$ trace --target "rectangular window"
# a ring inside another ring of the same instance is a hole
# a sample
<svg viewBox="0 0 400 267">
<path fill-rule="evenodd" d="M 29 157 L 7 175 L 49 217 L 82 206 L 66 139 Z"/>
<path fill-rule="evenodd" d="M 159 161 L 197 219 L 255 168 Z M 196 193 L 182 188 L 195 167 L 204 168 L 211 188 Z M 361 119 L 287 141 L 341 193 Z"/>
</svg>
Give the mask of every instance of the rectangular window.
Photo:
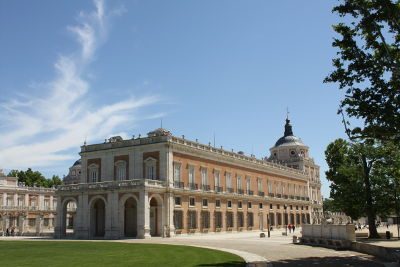
<svg viewBox="0 0 400 267">
<path fill-rule="evenodd" d="M 188 175 L 189 175 L 188 179 L 190 184 L 194 184 L 195 182 L 195 170 L 194 166 L 189 166 Z"/>
<path fill-rule="evenodd" d="M 242 188 L 242 180 L 241 176 L 237 176 L 237 187 L 240 191 Z"/>
<path fill-rule="evenodd" d="M 254 225 L 254 217 L 253 213 L 248 213 L 247 216 L 247 226 L 249 227 L 253 227 Z"/>
<path fill-rule="evenodd" d="M 217 199 L 215 204 L 218 209 L 221 205 L 221 201 L 218 199 Z"/>
<path fill-rule="evenodd" d="M 209 211 L 203 211 L 205 210 L 201 211 L 201 228 L 204 229 L 208 229 L 210 226 L 210 215 Z"/>
<path fill-rule="evenodd" d="M 196 214 L 197 215 L 196 211 L 192 210 L 191 210 L 189 211 L 188 212 L 188 228 L 191 229 L 196 229 L 197 227 L 197 218 Z"/>
<path fill-rule="evenodd" d="M 174 210 L 174 223 L 175 229 L 183 229 L 183 211 L 179 210 Z"/>
<path fill-rule="evenodd" d="M 259 203 L 259 209 L 263 209 L 263 203 Z"/>
<path fill-rule="evenodd" d="M 207 169 L 205 168 L 201 168 L 201 169 L 202 185 L 204 186 L 208 185 Z"/>
<path fill-rule="evenodd" d="M 271 203 L 270 205 L 270 209 L 273 209 L 273 205 Z"/>
<path fill-rule="evenodd" d="M 277 205 L 277 209 L 280 209 L 280 205 L 278 203 Z"/>
<path fill-rule="evenodd" d="M 232 201 L 228 200 L 227 202 L 227 206 L 228 208 L 232 208 Z"/>
<path fill-rule="evenodd" d="M 232 188 L 232 180 L 231 173 L 226 173 L 226 188 Z"/>
<path fill-rule="evenodd" d="M 242 209 L 242 202 L 240 200 L 238 203 L 238 208 L 241 209 Z"/>
<path fill-rule="evenodd" d="M 228 225 L 225 225 L 229 228 L 233 228 L 234 224 L 234 219 L 233 212 L 227 212 L 226 215 L 226 224 Z"/>
<path fill-rule="evenodd" d="M 240 227 L 244 227 L 244 217 L 243 212 L 238 212 L 237 215 L 237 226 Z"/>
<path fill-rule="evenodd" d="M 259 178 L 257 180 L 258 191 L 261 192 L 263 191 L 262 184 L 262 180 L 263 179 Z"/>
<path fill-rule="evenodd" d="M 215 212 L 215 228 L 222 228 L 222 212 Z"/>
<path fill-rule="evenodd" d="M 189 200 L 189 206 L 191 206 L 191 207 L 195 206 L 195 198 L 194 197 L 190 197 Z"/>
<path fill-rule="evenodd" d="M 251 178 L 247 176 L 246 179 L 246 190 L 248 193 L 251 189 Z"/>
<path fill-rule="evenodd" d="M 220 184 L 220 172 L 218 171 L 214 171 L 214 179 L 215 191 L 218 191 L 219 193 L 219 189 L 221 185 Z"/>
<path fill-rule="evenodd" d="M 207 199 L 203 199 L 202 202 L 202 206 L 204 207 L 208 207 L 208 200 Z"/>
<path fill-rule="evenodd" d="M 250 202 L 248 202 L 248 209 L 251 209 L 252 207 L 252 203 Z"/>
<path fill-rule="evenodd" d="M 181 197 L 175 197 L 175 205 L 180 206 L 181 204 Z"/>
<path fill-rule="evenodd" d="M 174 182 L 178 182 L 178 184 L 181 180 L 181 164 L 179 163 L 174 163 Z"/>
<path fill-rule="evenodd" d="M 269 194 L 273 192 L 272 189 L 272 182 L 270 181 L 268 181 L 268 192 Z"/>
</svg>

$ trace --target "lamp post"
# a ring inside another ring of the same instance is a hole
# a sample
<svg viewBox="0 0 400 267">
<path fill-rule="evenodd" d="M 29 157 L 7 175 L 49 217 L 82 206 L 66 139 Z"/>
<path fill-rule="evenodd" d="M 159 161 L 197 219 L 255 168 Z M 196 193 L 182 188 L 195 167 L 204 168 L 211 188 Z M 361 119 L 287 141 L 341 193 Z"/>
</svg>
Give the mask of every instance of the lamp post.
<svg viewBox="0 0 400 267">
<path fill-rule="evenodd" d="M 287 237 L 287 206 L 288 205 L 284 204 L 284 208 L 285 214 L 284 212 L 285 216 L 284 218 L 285 222 L 285 232 Z"/>
<path fill-rule="evenodd" d="M 268 238 L 270 238 L 270 223 L 269 212 L 267 215 L 267 222 L 268 234 Z"/>
</svg>

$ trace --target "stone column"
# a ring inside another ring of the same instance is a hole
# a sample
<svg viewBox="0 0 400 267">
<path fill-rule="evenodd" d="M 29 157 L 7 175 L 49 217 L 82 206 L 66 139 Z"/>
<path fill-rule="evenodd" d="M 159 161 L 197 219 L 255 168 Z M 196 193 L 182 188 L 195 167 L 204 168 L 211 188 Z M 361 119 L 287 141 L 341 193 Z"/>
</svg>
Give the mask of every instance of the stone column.
<svg viewBox="0 0 400 267">
<path fill-rule="evenodd" d="M 117 239 L 120 237 L 119 234 L 118 213 L 118 192 L 112 191 L 107 193 L 107 197 L 106 216 L 105 214 L 106 219 L 105 230 L 105 238 L 108 239 Z"/>
<path fill-rule="evenodd" d="M 237 218 L 237 211 L 232 211 L 233 213 L 233 231 L 238 231 Z"/>
<path fill-rule="evenodd" d="M 147 190 L 144 188 L 143 190 L 139 192 L 138 214 L 138 231 L 137 238 L 145 239 L 146 238 L 151 238 L 150 231 L 149 223 L 150 219 L 150 210 Z"/>
<path fill-rule="evenodd" d="M 74 219 L 74 234 L 76 238 L 81 239 L 89 239 L 91 236 L 89 224 L 91 215 L 90 213 L 90 209 L 88 201 L 88 194 L 86 193 L 82 193 L 78 196 L 78 200 L 76 212 L 76 216 Z"/>
<path fill-rule="evenodd" d="M 209 232 L 214 232 L 216 231 L 215 222 L 215 209 L 211 209 L 209 215 L 210 213 L 210 225 Z"/>
<path fill-rule="evenodd" d="M 227 210 L 225 208 L 225 211 L 223 211 L 221 210 L 222 223 L 222 227 L 221 231 L 227 231 L 227 222 L 226 218 L 227 214 Z"/>
<path fill-rule="evenodd" d="M 24 215 L 20 215 L 19 218 L 19 235 L 22 236 L 24 234 L 25 230 L 25 221 L 26 217 Z"/>
<path fill-rule="evenodd" d="M 16 206 L 18 206 L 18 193 L 14 193 L 13 200 L 13 204 L 14 208 Z"/>
<path fill-rule="evenodd" d="M 162 228 L 167 232 L 162 235 L 166 237 L 171 237 L 175 235 L 174 216 L 174 197 L 173 193 L 167 193 L 165 199 L 165 206 L 164 204 L 165 212 L 165 218 L 164 223 L 165 221 L 165 227 Z M 186 221 L 184 213 L 183 216 L 183 227 L 185 230 Z"/>
<path fill-rule="evenodd" d="M 2 206 L 7 206 L 7 193 L 4 192 L 3 195 L 3 201 Z"/>
<path fill-rule="evenodd" d="M 197 217 L 197 227 L 196 227 L 199 231 L 200 232 L 202 231 L 201 222 L 202 218 L 201 217 L 201 208 L 198 212 L 196 209 Z"/>
<path fill-rule="evenodd" d="M 24 201 L 24 205 L 25 207 L 29 207 L 29 195 L 27 192 L 25 195 Z"/>
<path fill-rule="evenodd" d="M 54 232 L 54 238 L 60 238 L 64 237 L 65 233 L 65 221 L 64 223 L 62 222 L 66 220 L 66 210 L 64 214 L 61 202 L 61 196 L 58 196 L 57 199 L 58 204 L 56 210 L 56 218 Z"/>
<path fill-rule="evenodd" d="M 36 218 L 36 235 L 39 236 L 42 234 L 43 228 L 43 215 L 37 215 Z"/>
</svg>

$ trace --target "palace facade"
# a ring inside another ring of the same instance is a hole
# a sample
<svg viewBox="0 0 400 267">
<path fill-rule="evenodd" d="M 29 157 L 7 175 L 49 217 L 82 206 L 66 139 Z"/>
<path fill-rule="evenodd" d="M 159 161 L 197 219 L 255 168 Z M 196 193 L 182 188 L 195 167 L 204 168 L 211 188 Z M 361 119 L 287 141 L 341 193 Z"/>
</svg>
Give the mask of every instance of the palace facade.
<svg viewBox="0 0 400 267">
<path fill-rule="evenodd" d="M 29 187 L 19 183 L 17 177 L 7 177 L 0 169 L 0 234 L 4 236 L 7 229 L 14 229 L 14 235 L 52 235 L 54 231 L 54 227 L 55 213 L 57 205 L 57 199 L 54 197 L 55 193 L 55 188 Z"/>
<path fill-rule="evenodd" d="M 67 220 L 68 208 L 72 202 L 76 209 L 73 226 L 73 234 L 75 238 L 85 239 L 98 238 L 114 239 L 123 238 L 143 238 L 158 236 L 168 237 L 180 234 L 248 231 L 266 229 L 270 226 L 279 228 L 289 224 L 318 223 L 322 208 L 322 200 L 320 191 L 319 168 L 309 156 L 309 149 L 301 140 L 293 135 L 292 126 L 287 118 L 284 136 L 270 149 L 271 156 L 264 159 L 257 159 L 252 155 L 248 156 L 197 142 L 174 136 L 167 130 L 160 128 L 151 132 L 146 136 L 124 140 L 120 137 L 113 137 L 103 143 L 81 146 L 81 158 L 70 170 L 69 183 L 57 189 L 57 217 L 55 231 L 55 238 L 64 238 L 67 234 Z"/>
</svg>

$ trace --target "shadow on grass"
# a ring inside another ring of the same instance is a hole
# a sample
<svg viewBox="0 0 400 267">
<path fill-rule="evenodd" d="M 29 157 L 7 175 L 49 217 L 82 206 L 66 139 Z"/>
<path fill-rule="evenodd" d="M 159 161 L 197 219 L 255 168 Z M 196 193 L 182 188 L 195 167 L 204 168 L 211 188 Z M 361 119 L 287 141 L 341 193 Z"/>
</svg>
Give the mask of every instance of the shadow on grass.
<svg viewBox="0 0 400 267">
<path fill-rule="evenodd" d="M 341 266 L 364 267 L 380 267 L 385 266 L 381 261 L 371 256 L 365 256 L 366 258 L 362 257 L 352 256 L 347 256 L 343 257 L 309 257 L 297 259 L 289 259 L 269 262 L 275 267 L 284 266 L 314 266 L 335 267 Z"/>
<path fill-rule="evenodd" d="M 246 263 L 244 262 L 234 261 L 231 261 L 222 263 L 208 264 L 203 264 L 195 265 L 199 267 L 204 266 L 209 266 L 226 267 L 245 267 L 246 265 Z"/>
</svg>

